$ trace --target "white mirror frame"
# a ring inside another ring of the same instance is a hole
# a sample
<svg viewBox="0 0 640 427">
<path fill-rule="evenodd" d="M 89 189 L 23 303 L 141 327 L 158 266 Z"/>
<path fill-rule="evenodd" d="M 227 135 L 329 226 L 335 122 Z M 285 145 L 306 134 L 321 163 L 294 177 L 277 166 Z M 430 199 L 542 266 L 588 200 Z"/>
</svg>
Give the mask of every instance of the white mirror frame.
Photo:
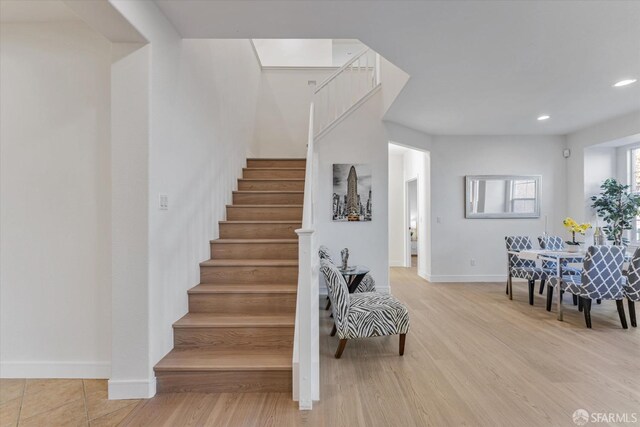
<svg viewBox="0 0 640 427">
<path fill-rule="evenodd" d="M 467 175 L 465 178 L 465 218 L 478 219 L 511 219 L 534 218 L 539 218 L 540 216 L 541 175 Z M 478 180 L 533 180 L 536 182 L 536 196 L 534 212 L 528 213 L 475 213 L 470 210 L 471 202 L 471 181 Z"/>
</svg>

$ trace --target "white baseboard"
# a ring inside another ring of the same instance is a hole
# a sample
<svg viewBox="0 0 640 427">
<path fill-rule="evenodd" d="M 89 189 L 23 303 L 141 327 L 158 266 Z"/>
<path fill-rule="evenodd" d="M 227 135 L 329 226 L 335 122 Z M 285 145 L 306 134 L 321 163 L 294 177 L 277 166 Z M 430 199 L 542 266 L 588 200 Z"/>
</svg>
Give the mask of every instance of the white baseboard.
<svg viewBox="0 0 640 427">
<path fill-rule="evenodd" d="M 405 263 L 401 260 L 390 260 L 389 262 L 389 266 L 392 267 L 405 267 Z"/>
<path fill-rule="evenodd" d="M 38 361 L 20 362 L 2 361 L 0 364 L 0 378 L 73 378 L 104 379 L 109 378 L 111 369 L 110 362 L 56 362 Z"/>
<path fill-rule="evenodd" d="M 110 400 L 152 398 L 156 393 L 156 378 L 154 377 L 149 380 L 108 380 L 108 396 Z"/>
<path fill-rule="evenodd" d="M 489 282 L 506 282 L 506 275 L 428 275 L 424 278 L 430 282 L 435 283 L 442 283 L 461 282 L 465 283 L 482 282 L 482 283 Z"/>
</svg>

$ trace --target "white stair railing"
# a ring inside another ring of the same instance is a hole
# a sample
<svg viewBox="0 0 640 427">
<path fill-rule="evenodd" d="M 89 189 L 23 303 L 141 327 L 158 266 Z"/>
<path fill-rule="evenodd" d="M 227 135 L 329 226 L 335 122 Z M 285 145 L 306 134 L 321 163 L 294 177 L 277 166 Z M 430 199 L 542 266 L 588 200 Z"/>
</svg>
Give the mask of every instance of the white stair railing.
<svg viewBox="0 0 640 427">
<path fill-rule="evenodd" d="M 314 231 L 314 198 L 315 188 L 314 139 L 314 105 L 312 101 L 310 108 L 309 130 L 306 163 L 303 208 L 302 228 L 297 230 L 299 241 L 298 261 L 299 265 L 295 327 L 294 334 L 293 377 L 293 398 L 298 401 L 300 410 L 311 410 L 313 401 L 319 399 L 319 325 L 318 312 L 319 308 L 318 273 L 319 267 L 318 253 Z"/>
<path fill-rule="evenodd" d="M 355 56 L 315 88 L 313 101 L 315 105 L 315 131 L 314 135 L 317 140 L 337 124 L 343 118 L 360 105 L 380 84 L 380 57 L 375 51 L 366 48 Z"/>
<path fill-rule="evenodd" d="M 315 196 L 317 192 L 317 164 L 314 152 L 314 143 L 358 107 L 380 87 L 380 58 L 378 54 L 367 48 L 350 60 L 316 88 L 310 108 L 308 140 L 304 192 L 302 228 L 296 230 L 299 240 L 298 260 L 299 264 L 293 360 L 293 398 L 298 401 L 300 410 L 312 410 L 313 401 L 319 399 L 319 261 L 315 230 Z"/>
</svg>

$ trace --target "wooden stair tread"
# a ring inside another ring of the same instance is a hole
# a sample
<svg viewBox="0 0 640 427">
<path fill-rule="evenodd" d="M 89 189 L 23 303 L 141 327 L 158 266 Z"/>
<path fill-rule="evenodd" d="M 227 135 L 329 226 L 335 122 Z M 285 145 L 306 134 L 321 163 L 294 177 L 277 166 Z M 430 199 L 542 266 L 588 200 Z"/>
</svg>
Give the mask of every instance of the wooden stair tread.
<svg viewBox="0 0 640 427">
<path fill-rule="evenodd" d="M 249 327 L 253 328 L 268 327 L 293 327 L 295 323 L 295 315 L 290 314 L 280 315 L 236 315 L 209 313 L 187 313 L 186 315 L 174 323 L 173 328 L 228 328 Z"/>
<path fill-rule="evenodd" d="M 267 244 L 271 243 L 275 244 L 292 243 L 297 244 L 299 239 L 216 239 L 210 241 L 210 243 L 221 244 L 242 244 L 246 243 Z"/>
<path fill-rule="evenodd" d="M 299 224 L 303 223 L 299 220 L 227 220 L 225 221 L 219 221 L 219 223 L 226 224 Z M 248 205 L 243 205 L 246 206 Z"/>
<path fill-rule="evenodd" d="M 297 284 L 224 284 L 202 283 L 188 290 L 188 294 L 212 294 L 235 293 L 288 293 L 297 293 Z"/>
<path fill-rule="evenodd" d="M 172 371 L 180 371 L 184 372 L 197 371 L 253 371 L 276 370 L 292 370 L 292 351 L 248 351 L 240 352 L 229 350 L 218 350 L 206 347 L 172 349 L 154 368 L 155 372 Z"/>
<path fill-rule="evenodd" d="M 234 204 L 232 205 L 226 205 L 226 207 L 239 208 L 301 208 L 304 206 L 300 204 Z"/>
<path fill-rule="evenodd" d="M 292 267 L 298 266 L 298 260 L 280 259 L 212 259 L 201 262 L 200 267 L 215 267 L 219 266 L 232 267 Z"/>
<path fill-rule="evenodd" d="M 281 171 L 279 170 L 286 171 L 290 171 L 294 170 L 305 171 L 306 169 L 307 168 L 295 167 L 245 167 L 244 170 L 255 170 L 276 171 Z"/>
<path fill-rule="evenodd" d="M 236 190 L 232 192 L 235 194 L 302 194 L 305 192 L 303 191 L 281 190 Z M 264 206 L 266 205 L 262 205 L 260 206 Z M 286 205 L 289 206 L 291 205 Z"/>
<path fill-rule="evenodd" d="M 297 181 L 295 182 L 305 181 L 305 178 L 239 178 L 239 181 Z"/>
</svg>

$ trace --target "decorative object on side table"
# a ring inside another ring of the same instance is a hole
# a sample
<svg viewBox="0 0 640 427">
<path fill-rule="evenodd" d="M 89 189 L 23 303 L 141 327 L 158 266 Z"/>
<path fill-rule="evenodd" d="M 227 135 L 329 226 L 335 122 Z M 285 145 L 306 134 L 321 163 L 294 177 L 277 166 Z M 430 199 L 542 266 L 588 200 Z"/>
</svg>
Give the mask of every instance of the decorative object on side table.
<svg viewBox="0 0 640 427">
<path fill-rule="evenodd" d="M 346 271 L 348 268 L 348 264 L 349 252 L 348 248 L 344 248 L 341 252 L 341 259 L 342 263 L 341 268 Z"/>
<path fill-rule="evenodd" d="M 587 229 L 591 228 L 591 225 L 587 223 L 579 224 L 573 218 L 568 217 L 563 220 L 563 225 L 571 232 L 572 236 L 571 241 L 566 241 L 567 248 L 569 252 L 576 252 L 579 250 L 579 246 L 582 242 L 576 241 L 576 232 L 584 236 Z"/>
<path fill-rule="evenodd" d="M 618 183 L 617 179 L 609 178 L 602 183 L 600 194 L 590 197 L 593 202 L 591 206 L 604 221 L 607 225 L 602 228 L 608 239 L 614 242 L 613 244 L 619 246 L 624 244 L 628 244 L 628 240 L 623 237 L 624 230 L 632 230 L 632 221 L 637 217 L 640 212 L 640 195 L 629 192 L 630 186 Z"/>
<path fill-rule="evenodd" d="M 598 246 L 599 245 L 605 245 L 606 241 L 605 236 L 603 232 L 602 227 L 596 225 L 595 229 L 593 239 L 594 237 L 594 245 Z"/>
</svg>

